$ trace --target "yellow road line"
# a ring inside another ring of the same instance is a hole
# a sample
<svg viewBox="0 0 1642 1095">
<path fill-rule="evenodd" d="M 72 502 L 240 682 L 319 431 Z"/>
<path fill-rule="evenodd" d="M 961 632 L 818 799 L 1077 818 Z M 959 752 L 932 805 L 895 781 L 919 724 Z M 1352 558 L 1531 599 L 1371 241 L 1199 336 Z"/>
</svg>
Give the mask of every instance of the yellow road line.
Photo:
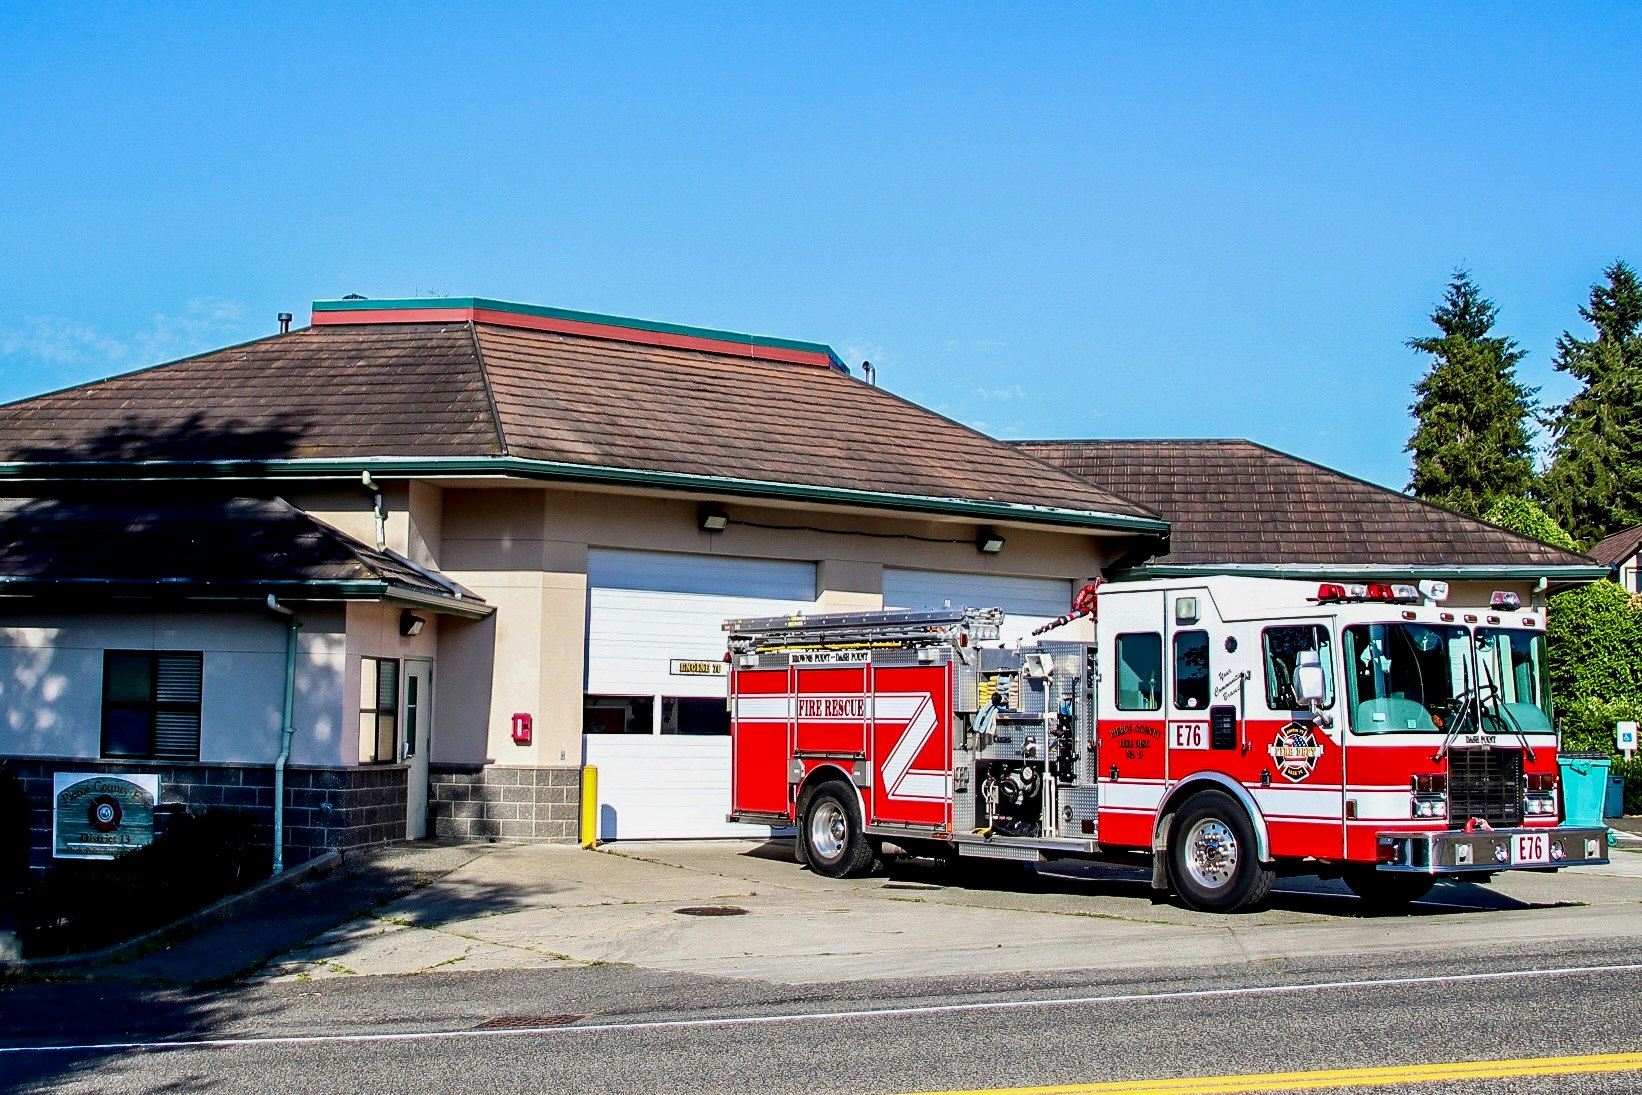
<svg viewBox="0 0 1642 1095">
<path fill-rule="evenodd" d="M 1494 1079 L 1533 1076 L 1642 1071 L 1642 1052 L 1564 1057 L 1423 1064 L 1366 1068 L 1152 1080 L 1121 1081 L 1055 1086 L 1020 1087 L 928 1093 L 923 1095 L 1227 1095 L 1281 1091 L 1298 1091 L 1357 1086 L 1370 1087 L 1421 1082 Z"/>
</svg>

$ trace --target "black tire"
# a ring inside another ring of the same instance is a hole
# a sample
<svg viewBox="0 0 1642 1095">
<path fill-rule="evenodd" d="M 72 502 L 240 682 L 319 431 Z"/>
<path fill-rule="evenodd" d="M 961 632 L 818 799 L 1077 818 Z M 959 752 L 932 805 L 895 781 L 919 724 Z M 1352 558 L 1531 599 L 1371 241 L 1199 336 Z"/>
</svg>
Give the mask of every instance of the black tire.
<svg viewBox="0 0 1642 1095">
<path fill-rule="evenodd" d="M 864 834 L 858 799 L 853 789 L 835 781 L 822 784 L 811 793 L 800 821 L 798 836 L 804 858 L 811 870 L 822 875 L 835 878 L 857 877 L 869 873 L 874 859 L 873 847 Z"/>
<path fill-rule="evenodd" d="M 1365 910 L 1372 914 L 1386 914 L 1405 912 L 1409 905 L 1427 896 L 1437 880 L 1431 875 L 1396 872 L 1383 872 L 1367 866 L 1346 867 L 1341 878 L 1362 903 Z"/>
<path fill-rule="evenodd" d="M 1219 791 L 1203 791 L 1191 796 L 1177 813 L 1168 848 L 1170 878 L 1175 891 L 1188 906 L 1199 911 L 1222 913 L 1238 911 L 1255 906 L 1267 898 L 1275 880 L 1275 870 L 1258 860 L 1255 832 L 1247 813 L 1233 798 Z"/>
</svg>

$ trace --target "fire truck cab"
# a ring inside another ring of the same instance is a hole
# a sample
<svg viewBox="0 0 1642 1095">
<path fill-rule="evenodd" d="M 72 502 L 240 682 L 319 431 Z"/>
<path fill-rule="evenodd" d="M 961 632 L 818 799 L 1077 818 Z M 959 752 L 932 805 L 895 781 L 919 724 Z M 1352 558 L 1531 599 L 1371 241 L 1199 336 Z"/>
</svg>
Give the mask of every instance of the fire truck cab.
<svg viewBox="0 0 1642 1095">
<path fill-rule="evenodd" d="M 897 853 L 1030 863 L 1077 857 L 1151 864 L 1153 885 L 1204 911 L 1232 911 L 1261 902 L 1279 873 L 1337 876 L 1368 901 L 1391 907 L 1420 898 L 1441 876 L 1486 881 L 1497 871 L 1606 862 L 1605 829 L 1559 827 L 1556 752 L 1546 681 L 1543 612 L 1498 593 L 1487 610 L 1444 607 L 1444 584 L 1334 583 L 1221 576 L 1128 583 L 1087 590 L 1061 623 L 1092 616 L 1094 642 L 999 643 L 1000 610 L 967 608 L 729 620 L 733 820 L 796 828 L 798 857 L 819 873 L 842 877 L 868 871 L 875 857 Z"/>
</svg>

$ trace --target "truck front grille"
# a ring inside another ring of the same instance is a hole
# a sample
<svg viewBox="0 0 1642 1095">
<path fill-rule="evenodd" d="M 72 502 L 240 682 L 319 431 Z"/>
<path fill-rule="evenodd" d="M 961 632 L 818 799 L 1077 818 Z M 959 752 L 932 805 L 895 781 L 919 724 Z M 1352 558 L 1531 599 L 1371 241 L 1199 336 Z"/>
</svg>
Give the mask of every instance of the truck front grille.
<svg viewBox="0 0 1642 1095">
<path fill-rule="evenodd" d="M 1449 754 L 1448 808 L 1451 828 L 1462 828 L 1472 818 L 1483 819 L 1496 828 L 1521 825 L 1524 790 L 1522 750 L 1480 748 L 1476 749 L 1454 749 Z"/>
</svg>

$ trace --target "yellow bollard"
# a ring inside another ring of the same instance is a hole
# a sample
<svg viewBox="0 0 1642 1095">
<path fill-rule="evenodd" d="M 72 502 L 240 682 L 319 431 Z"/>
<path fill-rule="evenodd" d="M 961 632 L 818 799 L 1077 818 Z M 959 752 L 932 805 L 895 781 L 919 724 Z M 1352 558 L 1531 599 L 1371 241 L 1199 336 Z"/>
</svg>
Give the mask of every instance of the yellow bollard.
<svg viewBox="0 0 1642 1095">
<path fill-rule="evenodd" d="M 581 790 L 580 839 L 581 846 L 586 849 L 596 848 L 598 844 L 598 826 L 599 816 L 597 767 L 587 765 L 583 770 Z"/>
</svg>

